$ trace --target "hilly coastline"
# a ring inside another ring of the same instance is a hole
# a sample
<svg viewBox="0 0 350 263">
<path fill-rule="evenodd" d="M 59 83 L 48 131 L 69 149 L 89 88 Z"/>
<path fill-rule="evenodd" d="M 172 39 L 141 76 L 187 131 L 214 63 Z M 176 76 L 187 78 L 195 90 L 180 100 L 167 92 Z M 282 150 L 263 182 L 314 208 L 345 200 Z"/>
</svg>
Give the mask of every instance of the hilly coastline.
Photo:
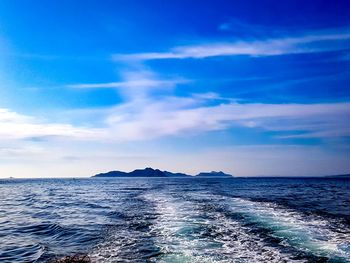
<svg viewBox="0 0 350 263">
<path fill-rule="evenodd" d="M 158 169 L 148 168 L 144 168 L 146 169 L 137 169 L 131 172 L 115 171 L 111 171 L 104 173 L 100 173 L 93 176 L 94 177 L 137 177 L 158 178 L 162 178 L 177 177 L 181 178 L 200 177 L 204 177 L 209 178 L 207 177 L 224 178 L 232 178 L 233 176 L 220 171 L 221 172 L 214 172 L 216 171 L 208 172 L 202 172 L 196 175 L 190 175 L 183 173 L 175 173 L 167 171 L 162 171 Z"/>
</svg>

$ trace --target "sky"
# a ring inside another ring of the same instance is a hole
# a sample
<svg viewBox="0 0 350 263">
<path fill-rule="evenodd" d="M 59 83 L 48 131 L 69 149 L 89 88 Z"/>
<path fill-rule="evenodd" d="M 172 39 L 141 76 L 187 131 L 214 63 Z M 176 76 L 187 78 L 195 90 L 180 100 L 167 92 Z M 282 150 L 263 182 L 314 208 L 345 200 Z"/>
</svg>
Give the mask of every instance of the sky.
<svg viewBox="0 0 350 263">
<path fill-rule="evenodd" d="M 350 1 L 246 0 L 187 1 L 133 0 L 102 1 L 56 0 L 48 1 L 30 0 L 0 0 L 0 177 L 81 177 L 111 170 L 130 171 L 139 168 L 151 167 L 176 172 L 195 174 L 201 171 L 223 171 L 238 176 L 300 176 L 350 173 Z"/>
</svg>

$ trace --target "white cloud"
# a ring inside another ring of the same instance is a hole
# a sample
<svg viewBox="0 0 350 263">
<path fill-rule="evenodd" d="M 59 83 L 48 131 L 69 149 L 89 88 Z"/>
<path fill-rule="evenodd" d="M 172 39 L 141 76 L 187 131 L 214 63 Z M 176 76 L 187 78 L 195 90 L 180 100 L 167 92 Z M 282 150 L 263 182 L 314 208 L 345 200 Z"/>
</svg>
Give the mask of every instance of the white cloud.
<svg viewBox="0 0 350 263">
<path fill-rule="evenodd" d="M 0 109 L 0 160 L 1 176 L 48 176 L 47 171 L 53 176 L 88 176 L 103 170 L 120 169 L 131 170 L 136 167 L 154 166 L 163 169 L 193 173 L 203 170 L 223 170 L 240 175 L 273 174 L 292 174 L 284 169 L 288 163 L 301 168 L 294 174 L 301 174 L 334 171 L 343 172 L 349 167 L 344 160 L 347 155 L 341 152 L 335 157 L 330 153 L 305 147 L 273 146 L 267 149 L 258 147 L 251 148 L 211 149 L 206 152 L 172 152 L 162 149 L 162 144 L 158 145 L 156 139 L 171 136 L 183 136 L 188 137 L 210 131 L 219 131 L 238 126 L 269 131 L 288 132 L 288 138 L 292 137 L 333 138 L 350 136 L 350 103 L 284 104 L 250 103 L 241 103 L 231 98 L 225 98 L 215 93 L 197 93 L 184 97 L 172 95 L 171 88 L 175 87 L 177 81 L 172 80 L 163 88 L 166 82 L 150 72 L 125 72 L 122 83 L 130 83 L 117 90 L 125 101 L 111 108 L 78 110 L 76 114 L 69 112 L 72 121 L 65 124 L 17 113 L 8 109 Z M 91 124 L 95 123 L 95 128 L 73 125 L 75 118 Z M 87 87 L 99 89 L 102 84 Z M 252 169 L 251 163 L 255 164 Z"/>
<path fill-rule="evenodd" d="M 121 82 L 93 84 L 81 84 L 71 85 L 72 88 L 118 88 L 117 92 L 121 93 L 124 101 L 113 107 L 102 109 L 91 109 L 71 114 L 72 118 L 76 117 L 95 124 L 95 128 L 87 127 L 81 127 L 68 123 L 60 123 L 40 119 L 16 113 L 7 109 L 0 109 L 0 138 L 14 139 L 63 137 L 76 140 L 117 141 L 149 140 L 169 136 L 179 136 L 223 130 L 236 126 L 251 128 L 257 128 L 269 131 L 289 131 L 288 137 L 317 137 L 321 138 L 350 136 L 350 103 L 286 104 L 246 103 L 240 103 L 230 98 L 224 98 L 215 93 L 197 93 L 183 97 L 171 95 L 171 89 L 186 80 L 180 79 L 162 79 L 149 70 L 123 72 Z"/>
<path fill-rule="evenodd" d="M 306 104 L 244 104 L 222 99 L 220 104 L 213 105 L 213 101 L 220 101 L 221 97 L 211 94 L 195 94 L 191 97 L 164 96 L 156 99 L 149 97 L 134 97 L 116 107 L 100 110 L 99 115 L 105 123 L 103 127 L 91 129 L 72 125 L 40 121 L 36 118 L 22 115 L 6 109 L 0 109 L 0 164 L 1 176 L 31 177 L 90 176 L 97 172 L 115 169 L 128 170 L 150 166 L 176 171 L 182 171 L 195 174 L 200 170 L 222 170 L 239 175 L 301 175 L 327 173 L 342 173 L 349 169 L 347 153 L 337 152 L 337 156 L 330 152 L 308 146 L 287 146 L 283 145 L 266 147 L 259 146 L 222 148 L 191 152 L 171 152 L 160 145 L 154 146 L 151 139 L 169 136 L 190 136 L 194 134 L 217 130 L 224 130 L 232 126 L 240 126 L 278 131 L 288 131 L 299 130 L 304 131 L 303 136 L 315 137 L 340 136 L 350 136 L 350 103 Z M 45 141 L 27 140 L 34 137 L 48 137 Z M 286 171 L 286 167 L 298 167 L 292 171 Z M 145 141 L 134 145 L 133 141 Z M 51 137 L 61 138 L 58 142 Z M 93 108 L 85 113 L 90 115 Z"/>
<path fill-rule="evenodd" d="M 164 136 L 206 132 L 207 131 L 224 130 L 234 126 L 242 126 L 250 128 L 261 128 L 266 130 L 279 131 L 302 131 L 306 137 L 350 136 L 350 125 L 347 121 L 350 117 L 350 103 L 308 104 L 274 104 L 252 103 L 247 104 L 233 103 L 223 103 L 218 105 L 210 106 L 205 105 L 208 101 L 195 97 L 190 98 L 172 97 L 164 97 L 160 100 L 155 101 L 150 99 L 135 103 L 133 101 L 114 108 L 110 111 L 106 119 L 111 132 L 115 134 L 115 138 L 119 138 L 125 140 L 139 140 L 150 139 Z M 299 134 L 294 137 L 302 136 Z"/>
<path fill-rule="evenodd" d="M 178 84 L 184 83 L 188 83 L 190 81 L 183 78 L 163 79 L 159 78 L 154 72 L 147 70 L 139 70 L 135 71 L 127 71 L 121 72 L 121 76 L 123 80 L 118 82 L 98 83 L 85 83 L 66 85 L 70 88 L 83 89 L 93 89 L 104 88 L 111 89 L 109 88 L 116 89 L 123 88 L 131 90 L 135 89 L 139 92 L 143 88 L 149 89 L 156 88 L 163 88 L 172 87 Z"/>
<path fill-rule="evenodd" d="M 84 83 L 67 85 L 68 88 L 81 89 L 98 89 L 102 88 L 109 89 L 115 89 L 127 100 L 135 100 L 135 98 L 141 99 L 149 96 L 153 91 L 162 92 L 167 92 L 173 88 L 180 84 L 189 83 L 190 80 L 182 78 L 163 79 L 157 76 L 154 72 L 146 70 L 138 70 L 136 71 L 126 71 L 121 73 L 122 81 L 117 82 L 101 83 Z"/>
<path fill-rule="evenodd" d="M 181 59 L 192 58 L 197 59 L 221 56 L 234 56 L 238 55 L 259 56 L 281 55 L 286 54 L 306 53 L 328 51 L 343 49 L 347 49 L 349 44 L 337 45 L 334 46 L 330 44 L 319 46 L 320 42 L 350 40 L 350 33 L 347 31 L 342 33 L 325 33 L 321 34 L 314 33 L 297 37 L 276 38 L 263 40 L 244 41 L 209 43 L 195 45 L 174 47 L 170 51 L 162 52 L 156 52 L 129 54 L 117 54 L 113 55 L 113 60 L 124 60 L 128 61 L 139 60 L 170 59 Z"/>
<path fill-rule="evenodd" d="M 211 131 L 224 130 L 234 126 L 241 126 L 249 128 L 257 128 L 272 131 L 298 131 L 294 134 L 289 134 L 288 137 L 339 137 L 350 136 L 350 125 L 347 121 L 350 117 L 350 103 L 286 104 L 240 103 L 230 98 L 224 98 L 215 93 L 197 93 L 185 97 L 169 96 L 169 90 L 163 88 L 168 81 L 159 79 L 153 72 L 143 71 L 139 72 L 128 72 L 124 74 L 124 81 L 115 86 L 130 84 L 129 88 L 117 90 L 124 96 L 125 102 L 107 109 L 99 110 L 98 114 L 105 126 L 103 134 L 106 139 L 117 141 L 148 140 L 166 136 L 196 134 Z M 79 84 L 80 87 L 99 88 L 106 84 Z M 159 87 L 163 91 L 154 96 L 153 91 Z M 168 87 L 175 87 L 176 81 L 171 80 Z M 85 113 L 91 115 L 91 109 Z"/>
<path fill-rule="evenodd" d="M 168 136 L 187 136 L 212 131 L 225 130 L 231 127 L 236 126 L 251 128 L 258 128 L 271 131 L 298 131 L 298 133 L 290 134 L 284 138 L 297 137 L 317 137 L 321 138 L 332 137 L 343 137 L 350 136 L 350 123 L 346 120 L 350 119 L 350 103 L 298 104 L 287 104 L 239 103 L 222 100 L 220 104 L 211 105 L 214 99 L 217 104 L 218 97 L 211 94 L 195 94 L 191 97 L 163 96 L 157 99 L 146 97 L 132 99 L 120 105 L 102 110 L 97 114 L 105 124 L 99 128 L 78 127 L 68 124 L 45 122 L 4 109 L 0 109 L 0 138 L 10 140 L 41 138 L 49 140 L 56 137 L 72 140 L 109 141 L 113 142 L 148 140 Z M 92 114 L 90 109 L 86 114 Z"/>
<path fill-rule="evenodd" d="M 93 129 L 78 127 L 76 127 L 70 124 L 60 124 L 56 123 L 39 121 L 33 117 L 28 116 L 19 114 L 8 109 L 0 109 L 0 139 L 22 139 L 40 137 L 63 137 L 77 139 L 92 139 L 98 137 L 102 135 L 102 131 L 97 129 Z"/>
<path fill-rule="evenodd" d="M 163 80 L 141 79 L 137 79 L 139 80 L 134 80 L 119 82 L 100 83 L 80 84 L 75 84 L 69 85 L 66 87 L 81 89 L 87 89 L 106 88 L 134 88 L 147 87 L 149 88 L 162 86 L 163 87 L 172 86 L 186 81 L 182 80 Z"/>
</svg>

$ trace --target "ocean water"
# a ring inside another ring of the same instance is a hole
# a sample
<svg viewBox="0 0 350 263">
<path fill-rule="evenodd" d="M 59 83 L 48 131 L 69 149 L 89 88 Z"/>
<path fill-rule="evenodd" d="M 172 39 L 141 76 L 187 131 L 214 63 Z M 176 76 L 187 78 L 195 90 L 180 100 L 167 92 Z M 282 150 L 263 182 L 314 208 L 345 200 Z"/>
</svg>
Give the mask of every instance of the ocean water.
<svg viewBox="0 0 350 263">
<path fill-rule="evenodd" d="M 278 179 L 274 178 L 254 179 L 236 179 L 154 178 L 130 178 L 108 179 L 98 178 L 94 179 L 64 179 L 0 180 L 0 263 L 50 262 L 53 258 L 80 253 L 86 254 L 95 262 L 196 262 L 200 263 L 215 262 L 350 262 L 350 180 L 342 179 Z"/>
</svg>

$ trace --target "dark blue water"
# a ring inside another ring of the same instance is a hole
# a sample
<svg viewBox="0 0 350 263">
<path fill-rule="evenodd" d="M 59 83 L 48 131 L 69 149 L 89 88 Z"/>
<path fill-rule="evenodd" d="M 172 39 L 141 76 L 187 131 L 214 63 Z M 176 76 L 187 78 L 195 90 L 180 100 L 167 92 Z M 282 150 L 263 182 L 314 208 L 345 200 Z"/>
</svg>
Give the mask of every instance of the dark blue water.
<svg viewBox="0 0 350 263">
<path fill-rule="evenodd" d="M 261 262 L 350 262 L 350 180 L 330 179 L 142 179 L 120 178 L 122 179 L 93 179 L 9 180 L 0 180 L 0 262 L 48 262 L 57 257 L 79 253 L 86 253 L 95 262 Z"/>
</svg>

